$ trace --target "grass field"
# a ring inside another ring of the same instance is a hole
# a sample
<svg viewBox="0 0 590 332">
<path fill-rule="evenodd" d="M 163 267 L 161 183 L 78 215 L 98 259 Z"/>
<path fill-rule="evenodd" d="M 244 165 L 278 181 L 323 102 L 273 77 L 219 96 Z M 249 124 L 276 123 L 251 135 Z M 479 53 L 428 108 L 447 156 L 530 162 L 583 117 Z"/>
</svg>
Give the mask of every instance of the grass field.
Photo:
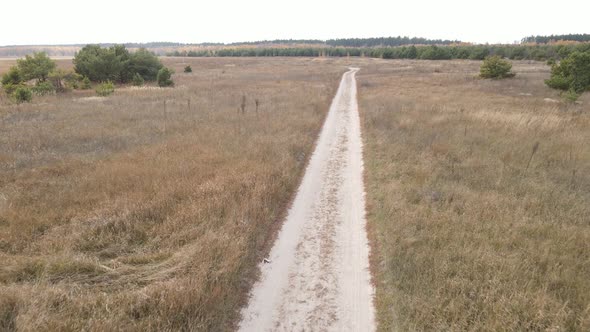
<svg viewBox="0 0 590 332">
<path fill-rule="evenodd" d="M 515 62 L 513 70 L 518 74 L 514 79 L 498 81 L 476 79 L 480 62 L 460 61 L 379 61 L 365 66 L 359 73 L 359 98 L 365 141 L 365 166 L 370 233 L 373 243 L 373 266 L 376 278 L 379 330 L 478 331 L 590 331 L 590 137 L 590 97 L 585 94 L 580 105 L 570 105 L 543 100 L 547 98 L 559 100 L 558 94 L 542 84 L 550 72 L 544 63 Z"/>
<path fill-rule="evenodd" d="M 164 58 L 165 64 L 176 69 L 174 89 L 122 87 L 108 98 L 96 98 L 93 91 L 77 91 L 57 96 L 35 97 L 33 104 L 13 105 L 3 96 L 0 109 L 0 330 L 232 330 L 252 280 L 256 277 L 256 263 L 267 249 L 295 190 L 341 76 L 349 64 L 361 67 L 357 77 L 364 144 L 368 219 L 380 330 L 490 331 L 509 330 L 590 331 L 590 95 L 580 97 L 581 104 L 567 104 L 542 82 L 549 76 L 549 68 L 541 62 L 514 62 L 515 79 L 496 81 L 478 79 L 479 61 L 424 61 L 368 59 L 246 58 Z M 15 61 L 1 60 L 0 74 Z M 195 70 L 191 75 L 181 73 L 187 63 Z M 71 67 L 71 61 L 59 60 L 60 67 Z M 238 111 L 246 95 L 246 113 Z M 256 113 L 255 98 L 261 103 Z"/>
<path fill-rule="evenodd" d="M 0 102 L 0 303 L 0 330 L 100 330 L 224 330 L 232 328 L 249 286 L 256 274 L 257 263 L 273 238 L 275 229 L 294 192 L 345 67 L 304 59 L 175 59 L 163 60 L 176 70 L 176 87 L 171 89 L 123 87 L 107 98 L 96 98 L 93 91 L 77 91 L 57 96 L 35 97 L 33 104 L 13 105 L 5 99 Z M 193 66 L 194 74 L 183 74 L 181 70 L 187 63 Z M 244 95 L 246 99 L 245 114 L 239 110 Z M 71 66 L 70 61 L 60 60 L 60 66 Z M 0 61 L 4 71 L 11 61 Z"/>
</svg>

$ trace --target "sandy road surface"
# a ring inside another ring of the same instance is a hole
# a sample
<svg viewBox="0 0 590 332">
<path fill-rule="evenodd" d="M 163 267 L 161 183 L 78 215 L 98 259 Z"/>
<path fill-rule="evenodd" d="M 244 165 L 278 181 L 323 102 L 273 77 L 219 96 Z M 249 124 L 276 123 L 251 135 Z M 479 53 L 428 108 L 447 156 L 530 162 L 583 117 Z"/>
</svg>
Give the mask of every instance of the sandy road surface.
<svg viewBox="0 0 590 332">
<path fill-rule="evenodd" d="M 352 68 L 343 77 L 296 197 L 269 257 L 271 263 L 261 263 L 261 280 L 254 285 L 249 303 L 242 313 L 241 331 L 371 331 L 375 330 L 373 299 L 374 290 L 371 284 L 368 259 L 369 251 L 365 226 L 365 205 L 362 172 L 362 150 L 357 100 L 355 75 L 358 69 Z"/>
</svg>

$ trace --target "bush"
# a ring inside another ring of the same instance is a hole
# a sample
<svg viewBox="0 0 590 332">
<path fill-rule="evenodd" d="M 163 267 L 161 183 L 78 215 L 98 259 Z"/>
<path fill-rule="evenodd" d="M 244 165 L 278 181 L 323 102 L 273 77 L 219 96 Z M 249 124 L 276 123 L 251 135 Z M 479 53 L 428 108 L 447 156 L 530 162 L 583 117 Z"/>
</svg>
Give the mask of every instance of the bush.
<svg viewBox="0 0 590 332">
<path fill-rule="evenodd" d="M 184 69 L 184 73 L 192 73 L 192 69 L 190 65 L 187 65 Z"/>
<path fill-rule="evenodd" d="M 91 89 L 91 82 L 89 78 L 88 77 L 84 77 L 82 80 L 82 82 L 81 89 L 86 90 Z"/>
<path fill-rule="evenodd" d="M 24 87 L 26 85 L 22 84 L 13 84 L 9 83 L 7 84 L 3 84 L 3 86 L 2 86 L 4 90 L 7 95 L 12 95 L 15 90 L 20 87 Z"/>
<path fill-rule="evenodd" d="M 173 71 L 165 66 L 158 71 L 157 78 L 158 86 L 163 87 L 169 87 L 174 85 L 174 83 L 171 78 Z"/>
<path fill-rule="evenodd" d="M 23 82 L 22 76 L 18 67 L 12 66 L 9 70 L 9 71 L 2 76 L 1 82 L 3 86 L 10 85 L 17 85 Z"/>
<path fill-rule="evenodd" d="M 480 77 L 485 78 L 499 79 L 513 77 L 516 75 L 512 72 L 511 73 L 512 64 L 498 56 L 490 56 L 485 58 L 480 68 Z"/>
<path fill-rule="evenodd" d="M 48 57 L 46 53 L 42 52 L 38 52 L 32 56 L 28 55 L 23 59 L 17 60 L 17 64 L 21 74 L 23 80 L 27 81 L 33 79 L 37 79 L 37 81 L 42 82 L 46 80 L 48 76 L 56 67 L 56 63 Z"/>
<path fill-rule="evenodd" d="M 35 86 L 31 89 L 33 93 L 34 93 L 39 96 L 54 94 L 56 91 L 55 87 L 48 81 L 44 81 L 46 82 L 37 82 Z"/>
<path fill-rule="evenodd" d="M 571 89 L 562 94 L 562 96 L 565 100 L 570 102 L 574 102 L 579 98 L 580 94 L 578 94 L 575 90 Z"/>
<path fill-rule="evenodd" d="M 590 89 L 590 52 L 577 52 L 577 51 L 570 54 L 567 58 L 562 60 L 560 63 L 552 65 L 550 78 L 544 82 L 550 87 L 557 89 L 570 91 L 570 90 L 576 94 L 580 94 L 585 91 Z"/>
<path fill-rule="evenodd" d="M 98 96 L 107 96 L 113 93 L 115 89 L 115 87 L 113 83 L 109 81 L 106 82 L 101 84 L 96 88 L 96 92 Z"/>
<path fill-rule="evenodd" d="M 32 94 L 31 89 L 25 86 L 20 86 L 16 88 L 12 94 L 13 99 L 18 103 L 29 102 L 32 100 Z"/>
<path fill-rule="evenodd" d="M 98 82 L 103 82 L 113 80 L 121 81 L 119 80 L 126 75 L 121 75 L 128 72 L 124 68 L 126 63 L 128 63 L 128 54 L 121 54 L 121 50 L 118 48 L 102 48 L 97 45 L 87 45 L 78 52 L 76 54 L 73 61 L 76 73 L 88 77 L 91 81 Z"/>
<path fill-rule="evenodd" d="M 132 80 L 137 72 L 146 80 L 155 80 L 158 72 L 163 66 L 155 54 L 145 49 L 140 49 L 131 54 L 123 45 L 118 45 L 108 48 L 103 48 L 98 45 L 87 45 L 76 54 L 73 61 L 75 66 L 76 73 L 87 77 L 94 82 L 117 81 L 117 82 L 126 83 Z"/>
<path fill-rule="evenodd" d="M 129 65 L 131 72 L 140 74 L 144 80 L 151 81 L 156 80 L 158 72 L 163 66 L 155 54 L 143 48 L 142 48 L 131 54 L 130 63 Z"/>
<path fill-rule="evenodd" d="M 144 78 L 138 73 L 136 73 L 133 78 L 132 83 L 135 86 L 143 86 L 145 82 Z"/>
</svg>

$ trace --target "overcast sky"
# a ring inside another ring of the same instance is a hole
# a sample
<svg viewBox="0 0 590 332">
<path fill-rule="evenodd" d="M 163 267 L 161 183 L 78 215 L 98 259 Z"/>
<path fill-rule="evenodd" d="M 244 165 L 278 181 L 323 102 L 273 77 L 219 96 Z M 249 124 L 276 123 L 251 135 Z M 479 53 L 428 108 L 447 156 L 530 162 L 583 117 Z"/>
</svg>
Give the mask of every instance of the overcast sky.
<svg viewBox="0 0 590 332">
<path fill-rule="evenodd" d="M 27 1 L 1 0 L 0 31 L 0 45 L 63 44 L 167 41 L 188 43 L 249 41 L 277 39 L 323 39 L 356 37 L 413 36 L 437 39 L 456 39 L 470 42 L 509 43 L 520 40 L 523 36 L 571 33 L 590 33 L 590 0 L 566 0 L 556 1 L 534 0 L 439 0 L 382 1 L 378 0 L 340 1 L 306 0 L 248 0 L 238 1 L 220 0 L 192 1 L 170 0 L 163 1 L 109 0 L 31 0 Z"/>
</svg>

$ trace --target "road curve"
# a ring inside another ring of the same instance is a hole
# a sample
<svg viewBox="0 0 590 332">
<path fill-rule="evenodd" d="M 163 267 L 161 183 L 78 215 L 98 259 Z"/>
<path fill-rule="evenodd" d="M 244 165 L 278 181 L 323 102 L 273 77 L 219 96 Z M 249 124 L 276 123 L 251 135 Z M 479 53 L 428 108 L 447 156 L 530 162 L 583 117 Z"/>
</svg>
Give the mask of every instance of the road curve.
<svg viewBox="0 0 590 332">
<path fill-rule="evenodd" d="M 270 263 L 260 263 L 261 278 L 253 287 L 248 305 L 242 312 L 242 320 L 239 327 L 241 331 L 375 331 L 375 323 L 373 299 L 374 291 L 369 270 L 369 250 L 366 231 L 362 152 L 355 74 L 359 68 L 351 68 L 343 76 L 319 137 L 318 142 L 292 206 L 269 256 Z"/>
</svg>

